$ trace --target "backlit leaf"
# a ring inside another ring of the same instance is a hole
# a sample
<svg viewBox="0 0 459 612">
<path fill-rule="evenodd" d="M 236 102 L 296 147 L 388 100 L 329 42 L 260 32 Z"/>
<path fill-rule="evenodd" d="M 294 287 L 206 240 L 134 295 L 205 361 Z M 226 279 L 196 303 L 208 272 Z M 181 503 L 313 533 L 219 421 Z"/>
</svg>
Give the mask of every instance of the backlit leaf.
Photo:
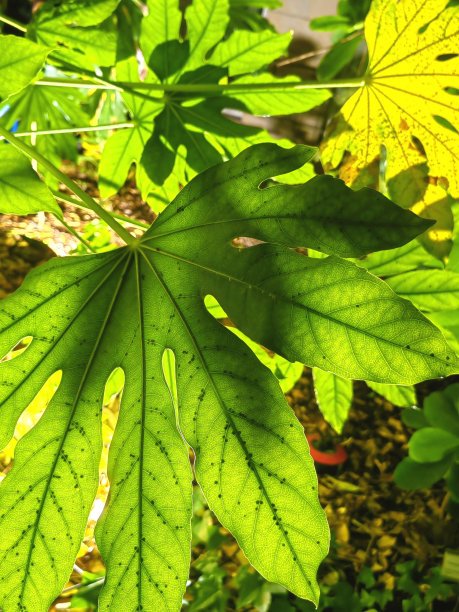
<svg viewBox="0 0 459 612">
<path fill-rule="evenodd" d="M 0 147 L 0 212 L 6 214 L 27 215 L 42 211 L 52 212 L 62 219 L 62 212 L 48 188 L 40 179 L 32 167 L 29 160 L 10 145 L 3 143 Z"/>
<path fill-rule="evenodd" d="M 355 167 L 362 172 L 380 153 L 380 148 L 383 144 L 387 152 L 387 181 L 419 164 L 420 154 L 418 147 L 426 155 L 420 160 L 426 162 L 430 176 L 441 179 L 454 197 L 459 195 L 458 175 L 459 140 L 453 128 L 459 126 L 459 97 L 451 92 L 453 88 L 459 89 L 459 57 L 456 53 L 459 43 L 459 6 L 446 7 L 448 0 L 374 0 L 365 22 L 365 35 L 369 51 L 369 66 L 364 78 L 365 83 L 346 103 L 341 110 L 338 124 L 323 148 L 323 160 L 327 167 L 336 167 L 347 149 L 354 157 Z M 423 207 L 436 200 L 429 197 Z M 413 144 L 413 137 L 420 143 L 420 148 Z"/>
<path fill-rule="evenodd" d="M 151 0 L 148 4 L 148 16 L 143 19 L 140 46 L 148 66 L 141 69 L 131 57 L 129 79 L 122 75 L 124 62 L 116 65 L 117 80 L 135 83 L 147 82 L 202 87 L 202 91 L 148 92 L 139 88 L 136 109 L 128 91 L 122 93 L 130 118 L 136 125 L 125 134 L 111 137 L 102 156 L 100 189 L 105 197 L 113 194 L 124 183 L 130 163 L 136 162 L 136 180 L 143 197 L 176 194 L 195 174 L 231 157 L 256 142 L 274 140 L 266 131 L 233 121 L 222 112 L 229 109 L 265 115 L 284 114 L 307 111 L 331 97 L 327 89 L 292 90 L 288 85 L 299 80 L 296 76 L 279 79 L 261 70 L 287 50 L 291 34 L 279 35 L 267 29 L 255 32 L 235 31 L 226 38 L 229 4 L 226 0 L 194 0 L 185 10 L 186 33 L 183 40 L 178 39 L 182 17 L 178 0 Z M 246 75 L 236 81 L 239 87 L 247 84 L 247 89 L 220 94 L 205 89 L 223 84 L 241 75 Z M 253 88 L 260 84 L 274 84 L 263 93 Z"/>
<path fill-rule="evenodd" d="M 411 386 L 407 386 L 389 385 L 371 382 L 367 382 L 368 386 L 374 391 L 396 406 L 403 407 L 411 407 L 417 404 L 415 389 Z"/>
<path fill-rule="evenodd" d="M 116 52 L 116 33 L 112 23 L 105 21 L 115 12 L 120 0 L 72 0 L 64 2 L 57 0 L 52 0 L 42 4 L 35 13 L 33 18 L 28 27 L 28 35 L 39 43 L 52 47 L 59 47 L 58 53 L 53 56 L 60 57 L 65 61 L 92 69 L 94 64 L 102 66 L 114 65 Z"/>
<path fill-rule="evenodd" d="M 421 310 L 427 312 L 436 312 L 444 310 L 454 310 L 459 309 L 459 274 L 448 270 L 417 270 L 399 275 L 390 277 L 387 281 L 396 293 L 410 300 Z"/>
<path fill-rule="evenodd" d="M 346 422 L 352 401 L 353 391 L 352 381 L 342 378 L 331 373 L 314 368 L 313 373 L 314 386 L 317 402 L 322 413 L 325 419 L 333 428 L 337 433 L 341 434 L 345 422 Z"/>
<path fill-rule="evenodd" d="M 47 56 L 51 49 L 45 46 L 39 45 L 20 37 L 11 35 L 8 36 L 0 35 L 0 97 L 5 98 L 23 89 L 36 75 L 42 67 Z"/>
<path fill-rule="evenodd" d="M 293 359 L 379 380 L 406 382 L 458 370 L 441 335 L 410 303 L 397 297 L 384 283 L 353 264 L 336 258 L 310 259 L 287 248 L 318 241 L 309 228 L 309 185 L 257 188 L 267 179 L 304 165 L 312 150 L 298 146 L 288 151 L 270 144 L 251 148 L 232 161 L 208 170 L 189 183 L 146 233 L 131 246 L 95 255 L 54 259 L 33 271 L 19 290 L 0 304 L 0 354 L 6 354 L 22 337 L 33 336 L 29 348 L 13 360 L 0 362 L 1 400 L 0 444 L 9 442 L 20 413 L 53 372 L 62 371 L 62 382 L 37 426 L 18 442 L 15 464 L 0 487 L 1 507 L 0 604 L 5 612 L 45 612 L 66 581 L 75 558 L 95 491 L 101 446 L 101 411 L 106 381 L 117 366 L 125 373 L 125 386 L 109 459 L 110 497 L 96 536 L 108 571 L 100 602 L 100 610 L 127 609 L 179 610 L 188 574 L 190 554 L 191 473 L 186 442 L 196 453 L 195 474 L 209 504 L 223 525 L 233 533 L 250 562 L 269 580 L 282 584 L 299 596 L 318 602 L 317 567 L 328 551 L 328 527 L 317 497 L 317 482 L 304 433 L 275 379 L 242 342 L 207 313 L 203 297 L 213 294 L 237 326 L 266 347 Z M 162 365 L 166 348 L 175 354 L 177 404 Z M 230 242 L 241 234 L 274 243 L 238 250 Z M 342 184 L 326 176 L 331 208 Z M 332 250 L 341 249 L 348 239 L 337 233 L 330 242 Z M 304 223 L 287 219 L 292 201 Z M 348 203 L 361 200 L 359 194 L 348 190 Z"/>
</svg>

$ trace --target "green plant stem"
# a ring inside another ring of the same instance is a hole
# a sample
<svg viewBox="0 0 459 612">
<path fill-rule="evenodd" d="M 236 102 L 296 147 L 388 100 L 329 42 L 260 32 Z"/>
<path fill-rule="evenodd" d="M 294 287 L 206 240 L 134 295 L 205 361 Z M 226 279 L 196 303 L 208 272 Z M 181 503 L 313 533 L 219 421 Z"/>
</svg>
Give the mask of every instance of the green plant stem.
<svg viewBox="0 0 459 612">
<path fill-rule="evenodd" d="M 99 204 L 90 196 L 79 187 L 76 183 L 57 168 L 35 149 L 14 136 L 6 129 L 0 125 L 0 135 L 12 145 L 33 160 L 36 160 L 38 164 L 47 170 L 61 182 L 64 184 L 76 195 L 98 216 L 106 222 L 115 232 L 118 236 L 128 244 L 134 244 L 137 240 L 120 224 Z"/>
<path fill-rule="evenodd" d="M 81 236 L 68 224 L 62 219 L 55 215 L 56 219 L 76 238 L 85 246 L 87 250 L 93 253 L 96 253 L 95 249 Z"/>
<path fill-rule="evenodd" d="M 242 84 L 236 82 L 224 84 L 203 84 L 157 83 L 113 81 L 107 81 L 102 84 L 84 79 L 64 79 L 56 77 L 45 77 L 34 82 L 38 85 L 68 87 L 89 87 L 103 89 L 112 89 L 123 90 L 127 89 L 169 92 L 196 93 L 208 94 L 217 93 L 223 93 L 227 91 L 246 92 L 277 90 L 296 90 L 340 88 L 356 88 L 365 86 L 365 80 L 360 78 L 345 80 L 337 80 L 324 83 L 313 81 L 285 82 Z"/>
<path fill-rule="evenodd" d="M 26 26 L 11 18 L 4 15 L 0 15 L 0 22 L 2 22 L 15 28 L 22 32 L 26 32 L 27 30 Z"/>
<path fill-rule="evenodd" d="M 105 211 L 114 218 L 123 222 L 130 225 L 142 228 L 143 229 L 148 229 L 150 226 L 147 224 L 137 220 L 126 217 L 120 214 L 109 211 Z M 77 200 L 68 195 L 61 192 L 52 190 L 53 195 L 58 199 L 78 207 L 83 208 L 87 210 L 92 210 L 79 200 Z"/>
<path fill-rule="evenodd" d="M 25 132 L 18 132 L 14 133 L 14 137 L 23 137 L 47 135 L 71 133 L 75 133 L 92 132 L 109 130 L 114 129 L 133 128 L 135 123 L 129 122 L 125 122 L 123 123 L 117 123 L 104 125 L 69 128 L 31 131 Z M 3 135 L 0 140 L 4 140 Z"/>
</svg>

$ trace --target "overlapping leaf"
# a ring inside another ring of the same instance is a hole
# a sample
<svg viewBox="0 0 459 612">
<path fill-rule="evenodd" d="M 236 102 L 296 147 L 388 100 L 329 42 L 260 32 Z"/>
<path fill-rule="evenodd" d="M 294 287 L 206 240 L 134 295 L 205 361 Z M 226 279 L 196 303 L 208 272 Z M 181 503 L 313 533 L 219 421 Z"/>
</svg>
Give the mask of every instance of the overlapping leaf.
<svg viewBox="0 0 459 612">
<path fill-rule="evenodd" d="M 262 145 L 240 154 L 239 158 L 205 172 L 189 184 L 142 238 L 130 247 L 92 256 L 54 260 L 33 272 L 19 291 L 2 303 L 0 310 L 0 354 L 6 354 L 22 337 L 34 337 L 28 349 L 15 359 L 0 363 L 1 425 L 0 444 L 8 442 L 20 413 L 53 371 L 62 370 L 60 386 L 39 424 L 18 443 L 14 467 L 1 486 L 0 604 L 4 611 L 45 612 L 68 577 L 97 485 L 97 469 L 101 447 L 100 414 L 105 382 L 116 366 L 125 370 L 125 385 L 121 411 L 110 453 L 110 499 L 97 536 L 108 572 L 99 607 L 103 610 L 178 610 L 187 577 L 190 549 L 191 475 L 185 441 L 196 451 L 195 475 L 217 517 L 233 532 L 250 561 L 268 579 L 285 585 L 297 595 L 317 601 L 316 568 L 328 550 L 328 528 L 317 498 L 317 482 L 303 432 L 285 401 L 277 381 L 244 344 L 208 314 L 203 299 L 213 293 L 234 321 L 255 340 L 288 357 L 349 374 L 393 382 L 415 381 L 456 371 L 458 366 L 438 330 L 408 303 L 397 297 L 384 283 L 353 264 L 335 257 L 313 261 L 285 247 L 321 244 L 331 252 L 358 251 L 385 243 L 378 231 L 369 239 L 354 223 L 356 201 L 362 210 L 378 210 L 378 194 L 352 192 L 328 176 L 301 186 L 258 187 L 264 180 L 303 165 L 312 152 L 300 146 L 288 151 L 273 145 Z M 394 212 L 393 240 L 400 243 L 422 230 L 425 222 L 387 202 Z M 178 413 L 163 373 L 163 354 L 167 348 L 175 353 L 178 396 Z M 231 246 L 231 239 L 243 234 L 272 243 L 239 251 Z M 317 217 L 315 191 L 322 188 L 322 222 Z"/>
<path fill-rule="evenodd" d="M 77 156 L 77 148 L 74 135 L 70 133 L 56 133 L 44 136 L 34 136 L 33 131 L 65 129 L 84 126 L 89 123 L 89 118 L 81 105 L 83 98 L 77 90 L 57 88 L 42 88 L 30 85 L 22 91 L 12 96 L 8 101 L 8 111 L 1 117 L 0 122 L 8 129 L 15 128 L 21 132 L 30 132 L 30 136 L 25 137 L 26 142 L 35 146 L 38 152 L 55 165 L 59 166 L 62 159 L 74 161 Z M 48 181 L 52 183 L 56 179 L 47 176 Z"/>
<path fill-rule="evenodd" d="M 117 176 L 117 183 L 123 183 L 127 174 L 125 160 L 136 159 L 138 173 L 147 172 L 151 183 L 148 188 L 157 189 L 164 184 L 172 173 L 176 176 L 174 196 L 178 189 L 177 184 L 184 184 L 197 173 L 233 155 L 227 141 L 237 139 L 239 150 L 259 141 L 260 130 L 237 124 L 221 114 L 224 108 L 233 108 L 260 114 L 283 114 L 306 111 L 327 99 L 330 95 L 327 90 L 292 91 L 278 87 L 283 81 L 265 72 L 253 77 L 254 72 L 261 70 L 277 57 L 285 53 L 291 39 L 290 33 L 280 35 L 267 30 L 255 32 L 237 31 L 222 41 L 227 29 L 229 4 L 227 0 L 195 0 L 184 13 L 187 26 L 185 40 L 181 41 L 179 36 L 182 17 L 177 0 L 152 0 L 148 2 L 149 14 L 143 19 L 140 46 L 149 68 L 147 79 L 157 83 L 202 86 L 202 90 L 191 93 L 169 92 L 163 97 L 160 92 L 154 92 L 161 106 L 150 114 L 150 121 L 155 118 L 154 129 L 141 160 L 134 153 L 134 142 L 128 134 L 112 136 L 103 152 L 101 190 L 106 197 L 116 192 L 115 184 L 106 180 L 107 168 L 120 167 Z M 205 86 L 228 82 L 228 77 L 241 85 L 247 84 L 247 89 L 224 96 L 214 92 L 206 92 Z M 274 82 L 275 87 L 263 94 L 253 92 L 250 84 L 257 84 Z M 136 124 L 132 131 L 145 124 L 144 115 L 132 111 L 132 105 L 127 104 Z M 147 183 L 141 179 L 143 196 L 147 197 Z M 134 82 L 140 82 L 140 76 L 132 74 Z M 271 138 L 265 131 L 263 138 L 268 142 Z M 117 67 L 117 79 L 122 80 Z"/>
<path fill-rule="evenodd" d="M 330 372 L 323 371 L 315 367 L 313 371 L 314 388 L 318 405 L 325 419 L 333 428 L 336 432 L 340 434 L 347 419 L 350 408 L 352 403 L 353 389 L 352 381 L 340 377 Z"/>
<path fill-rule="evenodd" d="M 77 66 L 92 69 L 94 65 L 105 66 L 110 66 L 114 64 L 115 60 L 117 39 L 113 21 L 109 19 L 116 9 L 121 0 L 68 0 L 64 2 L 57 0 L 48 0 L 36 11 L 27 31 L 27 35 L 41 44 L 60 49 L 54 54 L 54 58 Z"/>
<path fill-rule="evenodd" d="M 363 171 L 380 153 L 381 144 L 387 151 L 387 181 L 393 180 L 402 173 L 406 173 L 408 183 L 424 186 L 410 204 L 418 213 L 431 218 L 438 218 L 438 202 L 444 199 L 445 195 L 428 176 L 438 178 L 454 197 L 459 195 L 458 171 L 459 143 L 457 132 L 459 125 L 459 96 L 455 95 L 459 89 L 459 57 L 456 52 L 459 44 L 459 7 L 444 0 L 374 0 L 365 22 L 365 34 L 369 50 L 369 66 L 364 78 L 365 84 L 346 103 L 341 110 L 337 127 L 332 132 L 322 151 L 324 163 L 330 167 L 337 167 L 346 149 L 352 156 L 352 163 L 358 171 Z M 450 232 L 448 236 L 432 235 L 429 246 L 439 257 L 444 257 L 451 245 L 446 241 L 451 238 Z M 411 176 L 413 167 L 417 167 L 426 162 L 426 170 L 421 176 Z M 397 202 L 404 190 L 395 187 L 393 196 Z M 434 243 L 439 241 L 445 243 L 436 250 Z M 439 229 L 451 231 L 451 225 Z"/>
<path fill-rule="evenodd" d="M 51 193 L 32 168 L 29 160 L 10 145 L 3 143 L 0 147 L 0 213 L 25 215 L 43 211 L 50 211 L 62 218 L 62 212 Z"/>
<path fill-rule="evenodd" d="M 47 56 L 50 51 L 48 47 L 36 44 L 31 41 L 15 36 L 6 36 L 0 35 L 0 95 L 2 99 L 23 89 L 36 75 L 42 67 Z"/>
</svg>

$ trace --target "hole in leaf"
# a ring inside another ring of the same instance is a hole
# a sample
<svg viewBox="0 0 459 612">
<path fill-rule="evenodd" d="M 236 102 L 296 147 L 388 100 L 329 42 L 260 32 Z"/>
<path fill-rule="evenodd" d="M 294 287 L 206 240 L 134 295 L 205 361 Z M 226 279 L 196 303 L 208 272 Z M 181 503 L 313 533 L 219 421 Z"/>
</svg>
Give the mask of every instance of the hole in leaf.
<svg viewBox="0 0 459 612">
<path fill-rule="evenodd" d="M 239 249 L 245 248 L 249 248 L 263 243 L 263 241 L 253 238 L 243 236 L 245 237 L 238 237 L 233 239 L 231 243 L 232 246 Z"/>
<path fill-rule="evenodd" d="M 30 345 L 33 339 L 33 336 L 27 336 L 22 339 L 12 348 L 10 350 L 1 360 L 0 358 L 0 363 L 14 359 L 19 356 L 26 351 L 26 350 Z"/>
<path fill-rule="evenodd" d="M 94 545 L 94 530 L 98 520 L 103 512 L 108 496 L 110 485 L 108 477 L 108 460 L 109 450 L 118 419 L 120 404 L 125 383 L 125 374 L 121 367 L 117 367 L 112 372 L 108 378 L 104 390 L 102 414 L 102 431 L 103 445 L 102 452 L 99 464 L 99 486 L 89 514 L 84 538 L 81 544 L 80 550 L 85 551 L 89 551 Z M 82 460 L 84 460 L 84 452 L 81 452 Z"/>
<path fill-rule="evenodd" d="M 15 448 L 20 439 L 25 435 L 38 423 L 56 392 L 60 384 L 62 377 L 62 371 L 60 370 L 50 376 L 30 404 L 22 413 L 17 421 L 13 437 L 5 448 L 1 451 L 2 463 L 6 468 L 2 474 L 2 479 L 9 470 L 14 456 Z"/>
</svg>

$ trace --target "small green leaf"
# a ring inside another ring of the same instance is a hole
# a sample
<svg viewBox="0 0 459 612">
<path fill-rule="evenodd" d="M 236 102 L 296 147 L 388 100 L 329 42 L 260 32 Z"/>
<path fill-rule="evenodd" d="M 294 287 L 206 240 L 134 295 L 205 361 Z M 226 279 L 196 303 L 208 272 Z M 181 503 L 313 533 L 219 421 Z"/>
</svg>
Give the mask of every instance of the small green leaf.
<svg viewBox="0 0 459 612">
<path fill-rule="evenodd" d="M 51 212 L 61 218 L 63 213 L 46 185 L 41 181 L 28 160 L 24 155 L 8 144 L 0 144 L 0 212 L 5 214 L 28 215 L 43 211 Z"/>
<path fill-rule="evenodd" d="M 351 25 L 349 21 L 346 17 L 342 17 L 338 15 L 330 16 L 322 16 L 311 20 L 309 25 L 312 30 L 319 31 L 332 31 L 340 29 L 346 29 Z"/>
<path fill-rule="evenodd" d="M 434 483 L 443 478 L 452 460 L 449 458 L 434 462 L 422 463 L 415 461 L 409 457 L 405 457 L 397 466 L 394 473 L 394 479 L 397 485 L 403 489 L 412 490 L 426 488 L 430 488 Z"/>
<path fill-rule="evenodd" d="M 20 37 L 12 35 L 0 35 L 0 97 L 5 98 L 21 90 L 28 85 L 41 69 L 51 49 Z"/>
<path fill-rule="evenodd" d="M 454 501 L 459 502 L 459 462 L 455 461 L 452 465 L 449 472 L 447 479 L 447 485 L 452 497 Z"/>
<path fill-rule="evenodd" d="M 363 39 L 362 35 L 342 42 L 337 43 L 323 58 L 317 70 L 317 75 L 320 81 L 325 81 L 329 80 L 334 77 L 352 60 L 359 45 Z"/>
<path fill-rule="evenodd" d="M 408 408 L 403 411 L 401 416 L 403 423 L 409 427 L 414 429 L 418 429 L 429 426 L 429 422 L 427 420 L 425 416 L 424 411 L 417 408 L 411 407 L 413 408 Z"/>
<path fill-rule="evenodd" d="M 333 428 L 337 433 L 341 434 L 352 404 L 353 388 L 352 381 L 342 378 L 331 373 L 314 368 L 313 373 L 314 386 L 317 402 L 322 413 L 325 419 Z"/>
<path fill-rule="evenodd" d="M 433 392 L 425 399 L 424 406 L 424 413 L 427 420 L 431 426 L 442 429 L 459 437 L 459 384 L 454 384 L 449 386 L 446 390 Z"/>
<path fill-rule="evenodd" d="M 449 453 L 459 448 L 459 437 L 447 431 L 433 427 L 425 427 L 415 432 L 412 437 L 409 444 L 409 454 L 411 459 L 423 463 L 432 463 L 443 460 Z"/>
</svg>

